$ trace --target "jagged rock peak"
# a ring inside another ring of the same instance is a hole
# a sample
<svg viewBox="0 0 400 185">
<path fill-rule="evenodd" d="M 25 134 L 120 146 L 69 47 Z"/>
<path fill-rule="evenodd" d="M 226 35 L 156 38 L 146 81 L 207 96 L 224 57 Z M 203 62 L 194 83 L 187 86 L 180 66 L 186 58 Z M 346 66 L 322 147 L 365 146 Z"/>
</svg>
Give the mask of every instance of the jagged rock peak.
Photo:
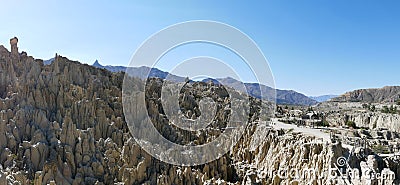
<svg viewBox="0 0 400 185">
<path fill-rule="evenodd" d="M 99 60 L 95 60 L 95 61 L 92 66 L 97 67 L 104 67 L 97 61 Z"/>
</svg>

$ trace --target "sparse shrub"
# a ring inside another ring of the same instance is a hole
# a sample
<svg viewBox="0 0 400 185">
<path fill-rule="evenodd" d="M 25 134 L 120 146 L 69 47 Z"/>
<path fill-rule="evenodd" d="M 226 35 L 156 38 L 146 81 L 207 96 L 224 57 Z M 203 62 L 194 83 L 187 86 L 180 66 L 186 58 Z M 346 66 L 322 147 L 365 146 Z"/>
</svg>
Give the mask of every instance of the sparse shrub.
<svg viewBox="0 0 400 185">
<path fill-rule="evenodd" d="M 389 109 L 390 113 L 395 114 L 397 114 L 398 113 L 397 108 L 396 106 L 391 105 L 391 107 Z"/>
<path fill-rule="evenodd" d="M 375 153 L 385 154 L 390 153 L 389 149 L 387 149 L 389 148 L 381 144 L 378 144 L 374 146 L 373 145 L 372 149 L 374 152 Z"/>
<path fill-rule="evenodd" d="M 357 127 L 355 122 L 353 121 L 348 121 L 347 120 L 346 125 L 352 128 L 355 128 L 356 130 Z"/>
<path fill-rule="evenodd" d="M 381 112 L 384 113 L 389 113 L 389 108 L 387 106 L 383 106 Z"/>
<path fill-rule="evenodd" d="M 362 106 L 363 108 L 368 110 L 374 112 L 376 109 L 375 105 L 370 104 L 372 103 L 367 104 L 366 103 L 362 104 Z"/>
<path fill-rule="evenodd" d="M 387 106 L 383 106 L 381 111 L 382 113 L 386 113 L 397 114 L 398 113 L 397 108 L 396 106 L 391 105 L 390 107 Z"/>
<path fill-rule="evenodd" d="M 319 125 L 317 126 L 328 127 L 330 126 L 328 121 L 324 120 L 318 123 Z"/>
</svg>

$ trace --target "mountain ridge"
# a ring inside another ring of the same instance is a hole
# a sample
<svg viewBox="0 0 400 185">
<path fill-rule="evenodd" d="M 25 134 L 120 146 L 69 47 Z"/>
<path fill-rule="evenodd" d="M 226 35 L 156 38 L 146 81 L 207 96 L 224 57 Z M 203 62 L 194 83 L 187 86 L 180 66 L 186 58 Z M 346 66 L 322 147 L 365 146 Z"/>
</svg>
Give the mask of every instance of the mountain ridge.
<svg viewBox="0 0 400 185">
<path fill-rule="evenodd" d="M 312 105 L 316 105 L 319 101 L 314 100 L 303 94 L 297 92 L 293 90 L 285 90 L 275 89 L 265 85 L 256 83 L 243 83 L 231 77 L 227 77 L 223 78 L 212 79 L 210 78 L 202 80 L 205 82 L 208 81 L 212 81 L 216 84 L 216 80 L 230 87 L 237 89 L 243 89 L 243 84 L 251 96 L 258 98 L 262 98 L 266 100 L 274 100 L 276 96 L 276 103 L 280 104 L 303 105 L 308 106 Z M 156 68 L 142 66 L 140 67 L 135 67 L 129 68 L 131 74 L 137 74 L 136 78 L 137 77 L 143 79 L 147 77 L 146 75 L 149 74 L 149 77 L 157 77 L 165 79 L 167 78 L 171 81 L 180 82 L 184 82 L 185 78 L 165 72 Z M 113 72 L 117 72 L 126 71 L 127 67 L 121 66 L 113 66 L 109 65 L 103 66 L 97 60 L 91 65 L 98 68 L 102 68 Z"/>
<path fill-rule="evenodd" d="M 331 101 L 338 102 L 356 102 L 375 103 L 379 103 L 392 102 L 400 100 L 400 86 L 385 86 L 381 88 L 375 88 L 359 89 L 352 91 L 347 92 L 343 94 L 338 97 L 331 99 Z"/>
</svg>

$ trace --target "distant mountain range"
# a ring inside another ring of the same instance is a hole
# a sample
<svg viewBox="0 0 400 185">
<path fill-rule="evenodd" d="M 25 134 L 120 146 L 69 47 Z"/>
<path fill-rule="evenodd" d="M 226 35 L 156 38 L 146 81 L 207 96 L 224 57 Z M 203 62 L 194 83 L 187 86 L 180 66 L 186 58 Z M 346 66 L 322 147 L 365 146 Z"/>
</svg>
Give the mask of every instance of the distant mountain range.
<svg viewBox="0 0 400 185">
<path fill-rule="evenodd" d="M 99 68 L 106 69 L 112 72 L 121 72 L 126 70 L 126 67 L 124 66 L 112 66 L 110 65 L 104 66 L 99 63 L 97 59 L 92 65 L 93 66 Z"/>
<path fill-rule="evenodd" d="M 45 65 L 50 65 L 55 59 L 56 58 L 52 58 L 48 60 L 44 60 L 43 63 Z"/>
<path fill-rule="evenodd" d="M 309 96 L 309 98 L 310 98 L 317 101 L 318 102 L 324 102 L 330 100 L 330 99 L 338 97 L 338 95 L 322 95 L 320 96 Z"/>
<path fill-rule="evenodd" d="M 265 85 L 256 83 L 244 83 L 244 87 L 245 86 L 248 93 L 252 96 L 257 98 L 261 98 L 261 91 L 265 99 L 269 100 L 273 100 L 273 99 L 276 92 L 276 102 L 279 104 L 303 105 L 308 105 L 306 106 L 318 104 L 318 102 L 306 96 L 305 95 L 292 90 L 286 90 L 274 89 Z M 231 87 L 238 89 L 242 86 L 241 82 L 235 79 L 228 77 L 220 79 L 222 78 L 216 79 L 219 81 L 224 84 L 226 84 Z"/>
<path fill-rule="evenodd" d="M 356 102 L 375 103 L 392 102 L 400 100 L 400 86 L 386 86 L 382 88 L 361 89 L 348 92 L 338 97 L 331 99 L 331 101 L 344 102 Z"/>
<path fill-rule="evenodd" d="M 276 89 L 276 103 L 281 104 L 300 105 L 304 105 L 308 106 L 317 104 L 317 101 L 306 96 L 305 95 L 292 90 L 282 90 Z M 135 67 L 129 68 L 131 74 L 135 74 L 135 78 L 136 77 L 143 79 L 147 77 L 146 75 L 149 74 L 149 77 L 156 77 L 164 79 L 168 78 L 169 80 L 177 82 L 181 82 L 185 81 L 185 77 L 176 76 L 160 70 L 156 68 L 151 68 L 143 66 L 141 67 Z M 265 99 L 270 100 L 274 100 L 275 90 L 272 88 L 262 84 L 254 83 L 244 83 L 244 85 L 249 94 L 250 95 L 257 98 L 261 98 L 261 94 L 263 94 Z M 201 80 L 205 82 L 211 80 L 215 83 L 221 83 L 233 88 L 238 89 L 242 89 L 242 82 L 232 78 L 228 77 L 227 78 L 211 79 L 207 79 Z M 123 66 L 109 66 L 111 65 L 103 66 L 96 60 L 92 66 L 108 70 L 112 72 L 119 72 L 126 71 L 127 67 Z"/>
</svg>

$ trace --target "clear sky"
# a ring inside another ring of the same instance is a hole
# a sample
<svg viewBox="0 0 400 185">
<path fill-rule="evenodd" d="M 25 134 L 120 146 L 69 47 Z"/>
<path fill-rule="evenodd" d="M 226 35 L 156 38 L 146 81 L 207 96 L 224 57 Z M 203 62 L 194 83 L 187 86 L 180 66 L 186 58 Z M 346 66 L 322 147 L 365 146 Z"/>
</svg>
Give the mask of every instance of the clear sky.
<svg viewBox="0 0 400 185">
<path fill-rule="evenodd" d="M 259 46 L 268 60 L 275 78 L 276 87 L 282 89 L 292 89 L 309 95 L 338 94 L 360 88 L 381 87 L 387 85 L 400 85 L 400 1 L 392 0 L 376 1 L 366 0 L 338 0 L 324 1 L 320 0 L 292 1 L 283 0 L 269 1 L 242 1 L 238 4 L 234 1 L 216 1 L 212 0 L 192 1 L 161 1 L 157 2 L 133 1 L 78 1 L 72 0 L 60 2 L 51 1 L 12 0 L 8 1 L 0 0 L 0 14 L 2 18 L 0 25 L 0 43 L 9 48 L 9 39 L 15 36 L 19 37 L 19 48 L 36 58 L 49 59 L 58 53 L 71 59 L 91 64 L 97 59 L 104 65 L 128 65 L 132 54 L 144 40 L 164 27 L 184 21 L 195 20 L 211 20 L 223 22 L 238 28 L 251 37 Z"/>
</svg>

